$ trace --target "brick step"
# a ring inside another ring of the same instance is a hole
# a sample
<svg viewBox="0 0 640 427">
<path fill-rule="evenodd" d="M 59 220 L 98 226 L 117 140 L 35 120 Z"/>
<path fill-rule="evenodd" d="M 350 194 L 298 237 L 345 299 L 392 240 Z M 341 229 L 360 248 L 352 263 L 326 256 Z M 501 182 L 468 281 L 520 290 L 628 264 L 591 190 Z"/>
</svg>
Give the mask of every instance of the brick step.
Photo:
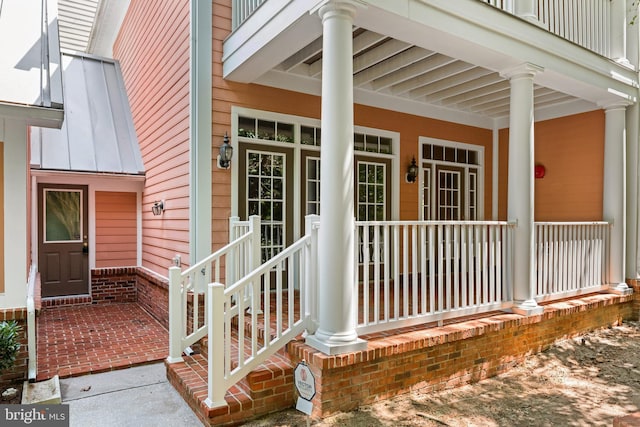
<svg viewBox="0 0 640 427">
<path fill-rule="evenodd" d="M 166 363 L 168 380 L 185 400 L 203 423 L 207 425 L 229 425 L 292 407 L 294 402 L 293 365 L 283 349 L 273 356 L 228 391 L 225 396 L 226 405 L 215 408 L 208 408 L 205 402 L 207 398 L 207 358 L 201 354 L 195 354 L 191 356 L 184 356 L 184 362 L 170 364 Z"/>
</svg>

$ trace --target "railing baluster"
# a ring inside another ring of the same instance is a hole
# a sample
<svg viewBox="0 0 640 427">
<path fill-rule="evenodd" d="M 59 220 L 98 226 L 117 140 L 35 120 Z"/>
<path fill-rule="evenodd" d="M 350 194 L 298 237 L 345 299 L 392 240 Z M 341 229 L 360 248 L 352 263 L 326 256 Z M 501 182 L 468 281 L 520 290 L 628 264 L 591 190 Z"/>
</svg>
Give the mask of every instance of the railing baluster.
<svg viewBox="0 0 640 427">
<path fill-rule="evenodd" d="M 418 315 L 418 258 L 417 231 L 417 227 L 415 224 L 411 226 L 411 261 L 412 278 L 411 282 L 412 294 L 412 311 L 410 314 L 414 316 Z"/>
<path fill-rule="evenodd" d="M 393 239 L 394 243 L 393 247 L 394 251 L 393 255 L 394 259 L 393 265 L 394 279 L 394 290 L 393 294 L 394 302 L 394 318 L 398 320 L 400 311 L 399 304 L 399 295 L 400 291 L 399 280 L 400 263 L 399 254 L 400 249 L 399 242 L 399 234 L 400 230 L 398 225 L 393 225 Z"/>
<path fill-rule="evenodd" d="M 453 301 L 453 305 L 456 309 L 461 307 L 460 297 L 461 295 L 459 269 L 460 250 L 459 245 L 459 239 L 460 233 L 458 224 L 453 224 L 453 264 L 453 293 L 454 297 Z"/>
<path fill-rule="evenodd" d="M 370 278 L 369 280 L 370 257 L 369 237 L 371 228 L 370 224 L 363 226 L 362 244 L 363 250 L 362 273 L 363 277 L 362 286 L 363 312 L 363 321 L 366 323 L 370 322 L 369 303 L 370 299 L 369 294 Z"/>
<path fill-rule="evenodd" d="M 380 320 L 380 229 L 378 225 L 374 225 L 374 279 L 373 283 L 374 289 L 374 323 L 378 323 Z"/>
<path fill-rule="evenodd" d="M 422 223 L 420 226 L 420 251 L 419 255 L 420 261 L 420 289 L 421 293 L 420 310 L 420 314 L 424 315 L 428 313 L 427 302 L 427 251 L 425 250 L 427 242 L 426 230 L 426 226 Z"/>
<path fill-rule="evenodd" d="M 429 298 L 429 313 L 435 313 L 436 309 L 435 277 L 436 276 L 435 243 L 435 226 L 430 225 L 428 229 L 428 240 L 429 262 L 429 289 L 430 293 Z"/>
<path fill-rule="evenodd" d="M 390 250 L 391 248 L 389 234 L 389 226 L 385 224 L 384 229 L 383 239 L 384 245 L 384 259 L 383 263 L 384 273 L 384 320 L 387 321 L 389 320 L 390 312 L 389 306 L 391 301 L 389 293 L 390 288 L 390 284 L 389 284 L 391 272 L 390 265 Z"/>
</svg>

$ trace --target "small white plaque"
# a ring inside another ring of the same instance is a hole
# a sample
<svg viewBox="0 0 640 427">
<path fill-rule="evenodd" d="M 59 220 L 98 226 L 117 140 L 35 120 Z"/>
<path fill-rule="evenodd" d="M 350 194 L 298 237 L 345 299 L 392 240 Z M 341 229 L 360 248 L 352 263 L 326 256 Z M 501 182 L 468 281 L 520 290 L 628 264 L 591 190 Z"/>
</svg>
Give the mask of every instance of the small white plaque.
<svg viewBox="0 0 640 427">
<path fill-rule="evenodd" d="M 300 411 L 305 414 L 310 416 L 312 412 L 313 406 L 312 402 L 302 398 L 303 397 L 298 397 L 296 408 L 299 412 Z"/>
</svg>

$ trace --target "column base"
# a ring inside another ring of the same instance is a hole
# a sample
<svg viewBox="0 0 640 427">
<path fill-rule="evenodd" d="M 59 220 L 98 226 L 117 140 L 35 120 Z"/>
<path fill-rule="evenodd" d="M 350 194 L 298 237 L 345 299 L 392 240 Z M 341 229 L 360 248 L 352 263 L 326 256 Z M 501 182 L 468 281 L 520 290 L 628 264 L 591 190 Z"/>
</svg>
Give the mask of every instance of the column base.
<svg viewBox="0 0 640 427">
<path fill-rule="evenodd" d="M 631 288 L 625 283 L 617 283 L 619 284 L 614 284 L 610 285 L 609 292 L 618 295 L 629 295 L 633 294 L 633 288 Z"/>
<path fill-rule="evenodd" d="M 350 341 L 340 341 L 328 339 L 324 339 L 316 334 L 307 336 L 305 339 L 305 343 L 327 355 L 335 355 L 354 352 L 363 351 L 367 349 L 367 341 L 364 340 L 357 337 Z"/>
<path fill-rule="evenodd" d="M 540 307 L 535 300 L 531 299 L 532 300 L 528 300 L 517 302 L 511 309 L 514 313 L 526 316 L 538 315 L 544 313 L 544 309 L 541 305 Z"/>
</svg>

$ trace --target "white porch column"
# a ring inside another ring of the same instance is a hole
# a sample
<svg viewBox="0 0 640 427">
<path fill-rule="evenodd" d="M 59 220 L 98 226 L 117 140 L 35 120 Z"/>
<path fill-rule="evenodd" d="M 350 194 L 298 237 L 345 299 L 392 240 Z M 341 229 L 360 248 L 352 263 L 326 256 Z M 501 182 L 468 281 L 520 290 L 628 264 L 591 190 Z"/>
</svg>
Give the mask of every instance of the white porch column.
<svg viewBox="0 0 640 427">
<path fill-rule="evenodd" d="M 612 292 L 624 294 L 633 292 L 625 283 L 625 265 L 626 205 L 625 201 L 626 193 L 626 150 L 625 119 L 627 103 L 623 102 L 605 106 L 605 136 L 604 159 L 603 202 L 603 219 L 613 224 L 610 237 L 609 268 L 609 284 Z"/>
<path fill-rule="evenodd" d="M 354 296 L 355 262 L 354 232 L 353 131 L 353 65 L 352 24 L 358 3 L 350 0 L 329 0 L 322 3 L 316 8 L 323 22 L 323 45 L 321 125 L 322 136 L 321 159 L 321 204 L 319 238 L 318 328 L 314 335 L 307 336 L 307 344 L 327 354 L 336 354 L 366 349 L 366 342 L 359 339 L 355 330 L 357 320 Z"/>
<path fill-rule="evenodd" d="M 535 302 L 535 273 L 533 269 L 534 253 L 534 124 L 533 80 L 536 73 L 542 71 L 542 67 L 527 63 L 501 73 L 505 77 L 509 78 L 511 87 L 510 104 L 509 153 L 508 176 L 508 220 L 516 223 L 514 238 L 514 272 L 513 276 L 514 312 L 527 315 L 542 313 L 543 309 Z"/>
</svg>

